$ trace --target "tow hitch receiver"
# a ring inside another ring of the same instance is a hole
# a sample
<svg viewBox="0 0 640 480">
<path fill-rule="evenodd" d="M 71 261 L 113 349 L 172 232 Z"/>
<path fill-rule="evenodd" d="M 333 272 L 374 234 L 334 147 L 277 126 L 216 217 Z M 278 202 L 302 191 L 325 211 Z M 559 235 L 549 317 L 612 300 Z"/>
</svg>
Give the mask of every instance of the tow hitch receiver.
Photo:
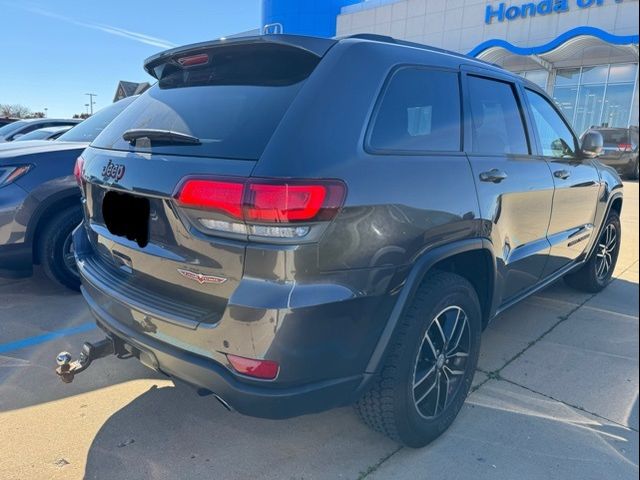
<svg viewBox="0 0 640 480">
<path fill-rule="evenodd" d="M 75 375 L 87 369 L 91 365 L 92 361 L 112 354 L 116 354 L 116 346 L 112 338 L 108 337 L 94 344 L 87 342 L 84 343 L 78 359 L 74 361 L 70 353 L 65 351 L 59 353 L 56 358 L 57 365 L 56 372 L 64 383 L 70 383 L 74 380 Z"/>
</svg>

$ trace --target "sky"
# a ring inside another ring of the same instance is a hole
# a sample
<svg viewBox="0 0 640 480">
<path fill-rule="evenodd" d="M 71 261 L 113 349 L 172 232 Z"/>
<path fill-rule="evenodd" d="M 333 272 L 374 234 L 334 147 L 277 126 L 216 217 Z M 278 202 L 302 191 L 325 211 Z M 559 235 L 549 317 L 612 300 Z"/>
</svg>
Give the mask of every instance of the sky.
<svg viewBox="0 0 640 480">
<path fill-rule="evenodd" d="M 138 82 L 154 80 L 143 69 L 144 59 L 168 48 L 217 38 L 257 28 L 260 24 L 261 0 L 182 0 L 178 1 L 156 0 L 0 0 L 0 53 L 0 103 L 21 104 L 36 112 L 48 108 L 48 117 L 68 117 L 85 111 L 89 98 L 84 93 L 96 93 L 94 110 L 112 103 L 119 80 Z"/>
</svg>

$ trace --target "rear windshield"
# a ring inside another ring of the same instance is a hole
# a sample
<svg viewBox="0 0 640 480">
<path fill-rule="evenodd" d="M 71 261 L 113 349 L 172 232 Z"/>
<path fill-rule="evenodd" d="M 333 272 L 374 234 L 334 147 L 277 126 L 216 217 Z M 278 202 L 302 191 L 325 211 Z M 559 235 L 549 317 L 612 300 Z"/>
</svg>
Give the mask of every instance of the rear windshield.
<svg viewBox="0 0 640 480">
<path fill-rule="evenodd" d="M 43 129 L 35 130 L 20 137 L 15 140 L 18 141 L 26 141 L 33 140 L 48 139 L 56 133 L 54 128 L 53 130 L 46 128 Z M 66 127 L 60 127 L 62 129 Z"/>
<path fill-rule="evenodd" d="M 75 142 L 79 142 L 90 143 L 104 130 L 107 125 L 129 105 L 137 98 L 135 97 L 127 97 L 102 109 L 70 130 L 59 137 L 58 141 Z"/>
<path fill-rule="evenodd" d="M 273 44 L 252 44 L 211 49 L 203 52 L 208 57 L 207 64 L 181 68 L 179 57 L 154 68 L 159 81 L 104 130 L 93 143 L 94 147 L 130 151 L 239 159 L 258 159 L 303 83 L 319 61 L 318 57 L 301 49 Z M 121 138 L 124 132 L 137 129 L 169 131 L 196 137 L 200 144 L 175 143 L 155 141 L 142 137 L 129 142 Z"/>
<path fill-rule="evenodd" d="M 4 137 L 9 136 L 14 132 L 17 131 L 29 123 L 25 121 L 16 121 L 12 123 L 10 123 L 0 128 L 0 137 Z"/>
<path fill-rule="evenodd" d="M 622 129 L 616 130 L 599 130 L 603 137 L 604 146 L 611 147 L 616 147 L 621 144 L 625 144 L 629 143 L 629 138 L 627 130 Z"/>
</svg>

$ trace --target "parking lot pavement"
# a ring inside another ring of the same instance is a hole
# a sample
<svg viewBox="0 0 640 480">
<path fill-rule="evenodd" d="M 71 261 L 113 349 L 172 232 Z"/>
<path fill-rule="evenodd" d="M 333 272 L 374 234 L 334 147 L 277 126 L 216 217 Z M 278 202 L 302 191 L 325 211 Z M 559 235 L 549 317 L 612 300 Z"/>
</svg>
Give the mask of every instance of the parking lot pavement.
<svg viewBox="0 0 640 480">
<path fill-rule="evenodd" d="M 437 478 L 441 479 L 638 478 L 638 183 L 625 183 L 625 205 L 622 217 L 623 243 L 615 280 L 603 293 L 591 295 L 574 292 L 560 282 L 504 313 L 484 333 L 481 357 L 473 391 L 451 429 L 429 447 L 418 450 L 403 448 L 362 426 L 349 408 L 283 421 L 259 420 L 228 412 L 210 398 L 202 398 L 130 360 L 103 359 L 69 385 L 62 385 L 53 372 L 53 358 L 58 351 L 68 349 L 76 353 L 82 341 L 100 339 L 81 297 L 51 286 L 39 273 L 30 280 L 0 282 L 0 438 L 4 439 L 0 465 L 0 479 L 150 478 L 291 479 L 394 479 Z"/>
</svg>

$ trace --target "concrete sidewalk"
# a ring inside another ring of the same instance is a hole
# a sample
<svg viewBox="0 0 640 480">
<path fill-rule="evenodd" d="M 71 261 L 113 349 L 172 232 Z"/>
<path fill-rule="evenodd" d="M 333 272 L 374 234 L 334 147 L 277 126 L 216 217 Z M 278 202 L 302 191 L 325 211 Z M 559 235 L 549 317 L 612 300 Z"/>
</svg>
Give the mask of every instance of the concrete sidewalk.
<svg viewBox="0 0 640 480">
<path fill-rule="evenodd" d="M 101 338 L 97 329 L 0 354 L 0 436 L 4 441 L 0 465 L 1 479 L 151 478 L 156 479 L 218 478 L 223 479 L 548 479 L 638 479 L 638 183 L 627 182 L 623 215 L 623 244 L 614 282 L 599 295 L 580 294 L 560 282 L 498 317 L 484 334 L 480 365 L 473 391 L 451 429 L 429 447 L 418 450 L 403 448 L 363 426 L 349 408 L 283 421 L 259 420 L 227 412 L 211 398 L 198 398 L 191 390 L 179 388 L 135 362 L 104 359 L 70 385 L 62 385 L 53 373 L 53 358 L 60 349 L 77 350 L 82 341 Z M 81 297 L 55 288 L 39 276 L 29 280 L 0 284 L 0 344 L 92 322 Z"/>
</svg>

